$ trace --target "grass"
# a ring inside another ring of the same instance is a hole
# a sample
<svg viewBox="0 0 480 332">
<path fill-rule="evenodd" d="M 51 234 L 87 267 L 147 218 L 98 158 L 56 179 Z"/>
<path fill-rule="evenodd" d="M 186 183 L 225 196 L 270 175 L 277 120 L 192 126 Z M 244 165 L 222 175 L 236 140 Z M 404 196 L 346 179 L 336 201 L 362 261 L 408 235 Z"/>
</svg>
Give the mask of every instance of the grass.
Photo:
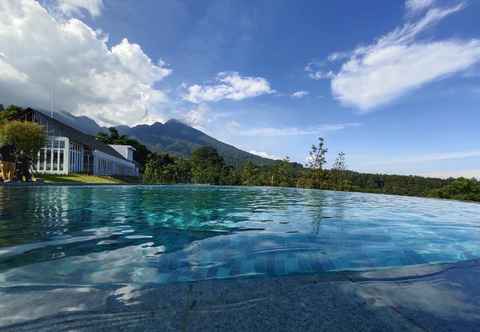
<svg viewBox="0 0 480 332">
<path fill-rule="evenodd" d="M 58 183 L 81 184 L 126 184 L 139 183 L 141 179 L 132 177 L 121 177 L 101 176 L 97 176 L 81 174 L 59 175 L 48 175 L 43 174 L 35 177 L 43 180 L 46 183 Z"/>
</svg>

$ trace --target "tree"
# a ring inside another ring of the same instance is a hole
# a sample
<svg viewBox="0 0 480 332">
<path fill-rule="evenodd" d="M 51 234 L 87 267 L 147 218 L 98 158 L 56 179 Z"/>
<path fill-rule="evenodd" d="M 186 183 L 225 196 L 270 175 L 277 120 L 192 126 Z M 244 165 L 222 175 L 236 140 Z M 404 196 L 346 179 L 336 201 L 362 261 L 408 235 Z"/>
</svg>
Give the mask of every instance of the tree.
<svg viewBox="0 0 480 332">
<path fill-rule="evenodd" d="M 249 161 L 247 161 L 243 166 L 241 170 L 240 179 L 241 184 L 243 185 L 250 186 L 259 185 L 258 180 L 258 176 L 259 170 L 253 162 Z"/>
<path fill-rule="evenodd" d="M 11 105 L 4 109 L 2 104 L 2 108 L 0 108 L 0 123 L 11 120 L 11 119 L 21 111 L 24 110 L 20 107 L 15 105 Z"/>
<path fill-rule="evenodd" d="M 222 177 L 223 169 L 225 165 L 223 158 L 218 154 L 217 150 L 209 146 L 205 146 L 197 149 L 193 151 L 191 159 L 192 167 L 192 180 L 194 183 L 215 184 L 220 184 Z"/>
<path fill-rule="evenodd" d="M 143 178 L 145 183 L 170 183 L 174 182 L 174 173 L 169 166 L 175 163 L 174 158 L 167 154 L 152 154 L 145 165 L 145 169 Z"/>
<path fill-rule="evenodd" d="M 451 182 L 441 188 L 435 190 L 431 190 L 428 194 L 428 196 L 449 199 L 454 199 L 474 201 L 480 201 L 480 183 L 478 180 L 474 179 L 459 178 L 454 180 L 450 180 Z"/>
<path fill-rule="evenodd" d="M 146 164 L 143 179 L 144 183 L 151 184 L 164 184 L 187 183 L 191 183 L 191 165 L 190 161 L 180 158 L 176 158 L 167 154 L 160 154 L 154 153 L 149 158 Z"/>
<path fill-rule="evenodd" d="M 43 126 L 33 122 L 10 121 L 0 125 L 0 146 L 4 146 L 8 145 L 13 146 L 15 161 L 18 165 L 22 165 L 19 169 L 18 176 L 20 179 L 24 177 L 28 180 L 30 177 L 30 170 L 32 162 L 36 157 L 41 148 L 46 144 L 46 134 Z"/>
<path fill-rule="evenodd" d="M 312 145 L 311 150 L 309 153 L 308 163 L 308 167 L 312 169 L 315 169 L 322 170 L 324 165 L 326 164 L 326 152 L 327 154 L 328 150 L 326 147 L 324 138 L 320 137 L 318 139 L 318 146 L 314 145 Z"/>
<path fill-rule="evenodd" d="M 337 156 L 332 167 L 333 170 L 341 171 L 345 171 L 346 169 L 345 153 L 344 152 L 340 152 Z"/>
<path fill-rule="evenodd" d="M 295 171 L 293 166 L 288 156 L 286 156 L 283 160 L 276 163 L 272 169 L 271 184 L 273 186 L 280 186 L 287 187 L 295 185 Z"/>
<path fill-rule="evenodd" d="M 311 150 L 309 154 L 307 167 L 311 170 L 307 173 L 309 178 L 299 181 L 306 184 L 311 188 L 323 188 L 325 185 L 325 177 L 324 166 L 326 163 L 326 155 L 328 151 L 326 147 L 325 141 L 322 137 L 318 137 L 318 146 L 312 144 Z"/>
<path fill-rule="evenodd" d="M 344 152 L 340 152 L 334 162 L 332 166 L 332 174 L 335 182 L 335 186 L 334 184 L 336 190 L 350 190 L 351 188 L 351 181 L 347 180 L 346 177 L 345 171 L 347 170 L 345 158 L 345 154 Z"/>
</svg>

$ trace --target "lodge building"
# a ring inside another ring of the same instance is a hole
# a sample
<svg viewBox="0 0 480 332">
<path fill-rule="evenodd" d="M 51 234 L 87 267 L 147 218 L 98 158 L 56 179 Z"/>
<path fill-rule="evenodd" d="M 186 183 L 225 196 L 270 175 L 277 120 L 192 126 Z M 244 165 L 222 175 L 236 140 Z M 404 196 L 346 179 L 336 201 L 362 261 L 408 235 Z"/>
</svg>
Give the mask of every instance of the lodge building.
<svg viewBox="0 0 480 332">
<path fill-rule="evenodd" d="M 40 151 L 34 164 L 35 172 L 43 174 L 52 174 L 65 175 L 73 173 L 81 173 L 93 175 L 126 176 L 139 176 L 139 170 L 138 166 L 133 159 L 134 147 L 127 145 L 108 145 L 95 139 L 95 137 L 86 134 L 66 124 L 44 112 L 29 108 L 21 112 L 17 117 L 18 120 L 35 122 L 40 124 L 45 128 L 47 135 L 47 143 Z"/>
</svg>

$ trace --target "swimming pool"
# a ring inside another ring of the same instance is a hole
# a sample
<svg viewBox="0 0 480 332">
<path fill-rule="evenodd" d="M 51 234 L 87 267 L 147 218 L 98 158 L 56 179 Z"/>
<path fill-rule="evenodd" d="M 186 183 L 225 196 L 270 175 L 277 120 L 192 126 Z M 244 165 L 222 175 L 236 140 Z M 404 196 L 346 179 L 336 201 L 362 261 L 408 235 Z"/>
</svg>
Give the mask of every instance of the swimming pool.
<svg viewBox="0 0 480 332">
<path fill-rule="evenodd" d="M 394 196 L 298 189 L 243 187 L 179 186 L 45 186 L 24 188 L 0 187 L 0 286 L 7 287 L 41 285 L 90 285 L 131 283 L 140 284 L 157 284 L 249 276 L 276 276 L 346 270 L 361 270 L 441 262 L 451 262 L 480 258 L 480 204 Z"/>
</svg>

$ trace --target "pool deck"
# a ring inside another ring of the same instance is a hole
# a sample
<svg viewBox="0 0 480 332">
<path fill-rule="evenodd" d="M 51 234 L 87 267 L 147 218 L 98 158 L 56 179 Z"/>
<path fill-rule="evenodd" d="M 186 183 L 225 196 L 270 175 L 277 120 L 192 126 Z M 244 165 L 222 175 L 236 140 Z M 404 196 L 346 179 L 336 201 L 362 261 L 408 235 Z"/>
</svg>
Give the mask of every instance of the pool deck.
<svg viewBox="0 0 480 332">
<path fill-rule="evenodd" d="M 122 285 L 101 287 L 71 286 L 28 287 L 0 288 L 0 331 L 248 331 L 480 331 L 480 260 L 452 264 L 430 265 L 365 272 L 345 272 L 317 275 L 268 278 L 246 278 L 226 280 L 210 280 L 198 282 L 151 286 Z"/>
</svg>

